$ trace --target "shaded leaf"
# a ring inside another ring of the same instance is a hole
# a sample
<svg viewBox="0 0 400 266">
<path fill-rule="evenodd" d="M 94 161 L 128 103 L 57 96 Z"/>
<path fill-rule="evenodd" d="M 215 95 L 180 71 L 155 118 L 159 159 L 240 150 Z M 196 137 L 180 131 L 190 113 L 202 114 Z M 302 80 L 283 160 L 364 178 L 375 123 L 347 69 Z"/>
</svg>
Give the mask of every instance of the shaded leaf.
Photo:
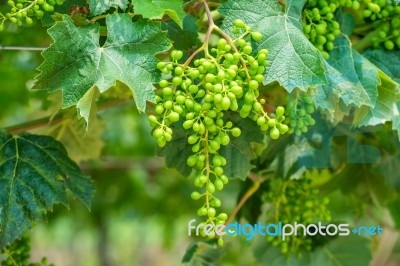
<svg viewBox="0 0 400 266">
<path fill-rule="evenodd" d="M 183 176 L 189 176 L 193 169 L 187 165 L 187 158 L 192 154 L 191 149 L 191 145 L 188 144 L 187 139 L 187 134 L 183 128 L 174 128 L 173 139 L 169 142 L 168 142 L 164 148 L 157 148 L 157 155 L 165 157 L 166 165 L 170 168 L 174 168 L 180 172 Z"/>
<path fill-rule="evenodd" d="M 221 248 L 217 248 L 216 244 L 205 242 L 195 242 L 190 244 L 187 249 L 185 254 L 182 260 L 182 265 L 189 266 L 215 266 L 219 265 L 219 261 L 222 256 Z"/>
<path fill-rule="evenodd" d="M 384 72 L 397 82 L 400 83 L 400 51 L 389 51 L 374 49 L 376 50 L 367 50 L 363 55 L 367 58 Z"/>
<path fill-rule="evenodd" d="M 351 235 L 346 237 L 340 237 L 332 241 L 311 254 L 311 264 L 309 265 L 316 266 L 321 265 L 332 266 L 343 265 L 362 266 L 369 265 L 372 258 L 370 247 L 370 242 L 368 239 Z"/>
<path fill-rule="evenodd" d="M 382 72 L 379 72 L 379 76 L 381 81 L 380 87 L 379 85 L 378 90 L 379 97 L 375 107 L 369 108 L 364 106 L 357 110 L 355 114 L 355 121 L 357 122 L 356 126 L 373 126 L 381 124 L 391 120 L 399 115 L 399 112 L 397 106 L 397 102 L 400 101 L 400 88 L 398 84 L 394 83 L 392 79 Z"/>
<path fill-rule="evenodd" d="M 35 221 L 44 219 L 45 214 L 48 210 L 52 210 L 54 204 L 61 203 L 68 207 L 67 191 L 72 192 L 73 196 L 78 198 L 87 206 L 89 206 L 93 195 L 94 188 L 90 178 L 82 174 L 77 164 L 69 158 L 65 149 L 61 144 L 50 137 L 44 136 L 25 134 L 13 136 L 4 132 L 0 134 L 0 204 L 1 208 L 0 215 L 0 248 L 6 245 L 21 236 L 25 230 L 29 229 Z"/>
<path fill-rule="evenodd" d="M 199 29 L 197 28 L 196 23 L 197 19 L 191 15 L 187 15 L 183 20 L 183 29 L 175 22 L 171 20 L 167 20 L 166 22 L 162 24 L 162 29 L 167 31 L 167 35 L 169 39 L 173 41 L 175 50 L 176 49 L 185 51 L 191 48 L 195 47 L 200 46 L 200 42 L 198 34 Z"/>
</svg>

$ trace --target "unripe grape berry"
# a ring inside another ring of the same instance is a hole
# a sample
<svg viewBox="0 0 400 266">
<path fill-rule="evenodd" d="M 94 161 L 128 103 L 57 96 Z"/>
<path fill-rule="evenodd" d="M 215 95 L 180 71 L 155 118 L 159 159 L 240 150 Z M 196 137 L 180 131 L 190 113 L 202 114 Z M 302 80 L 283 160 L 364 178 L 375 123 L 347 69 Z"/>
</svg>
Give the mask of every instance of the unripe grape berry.
<svg viewBox="0 0 400 266">
<path fill-rule="evenodd" d="M 231 104 L 231 100 L 228 98 L 230 97 L 224 96 L 221 103 L 221 107 L 223 110 L 227 110 L 229 109 Z"/>
<path fill-rule="evenodd" d="M 199 216 L 203 216 L 207 215 L 207 210 L 204 206 L 200 208 L 199 208 L 197 213 L 198 213 Z"/>
<path fill-rule="evenodd" d="M 216 214 L 216 210 L 213 208 L 209 208 L 207 214 L 209 217 L 214 217 Z"/>
<path fill-rule="evenodd" d="M 241 134 L 241 130 L 238 128 L 236 127 L 232 129 L 231 132 L 234 137 L 239 137 Z"/>
<path fill-rule="evenodd" d="M 28 25 L 32 25 L 33 24 L 33 20 L 29 17 L 25 17 L 27 18 L 25 20 Z"/>
<path fill-rule="evenodd" d="M 201 198 L 202 196 L 199 192 L 195 191 L 191 193 L 191 198 L 195 200 L 197 200 Z"/>
<path fill-rule="evenodd" d="M 243 49 L 243 53 L 247 55 L 250 55 L 252 52 L 252 47 L 249 45 L 245 46 Z"/>
<path fill-rule="evenodd" d="M 268 122 L 268 126 L 271 127 L 275 127 L 277 123 L 276 119 L 270 119 Z"/>
<path fill-rule="evenodd" d="M 261 33 L 257 32 L 252 32 L 251 35 L 254 40 L 254 41 L 259 42 L 263 39 L 263 35 Z"/>
<path fill-rule="evenodd" d="M 206 188 L 207 192 L 212 194 L 213 193 L 215 192 L 215 187 L 213 183 L 209 182 L 208 184 L 207 182 Z"/>
<path fill-rule="evenodd" d="M 178 50 L 174 50 L 171 52 L 171 56 L 172 60 L 176 60 L 174 61 L 180 60 L 183 56 L 183 52 Z"/>
<path fill-rule="evenodd" d="M 271 139 L 275 140 L 279 138 L 280 134 L 279 130 L 275 127 L 272 129 L 271 128 L 270 135 Z"/>
<path fill-rule="evenodd" d="M 195 155 L 192 155 L 188 157 L 187 162 L 188 166 L 192 167 L 196 165 L 197 161 L 197 159 Z"/>
<path fill-rule="evenodd" d="M 284 115 L 285 111 L 286 110 L 282 107 L 280 106 L 276 109 L 276 113 L 277 117 L 280 117 Z"/>
<path fill-rule="evenodd" d="M 245 25 L 244 21 L 240 19 L 236 19 L 234 22 L 234 26 L 238 28 L 244 28 L 245 26 Z"/>
<path fill-rule="evenodd" d="M 216 189 L 218 190 L 222 190 L 224 186 L 223 182 L 219 179 L 216 179 L 214 183 Z"/>
</svg>

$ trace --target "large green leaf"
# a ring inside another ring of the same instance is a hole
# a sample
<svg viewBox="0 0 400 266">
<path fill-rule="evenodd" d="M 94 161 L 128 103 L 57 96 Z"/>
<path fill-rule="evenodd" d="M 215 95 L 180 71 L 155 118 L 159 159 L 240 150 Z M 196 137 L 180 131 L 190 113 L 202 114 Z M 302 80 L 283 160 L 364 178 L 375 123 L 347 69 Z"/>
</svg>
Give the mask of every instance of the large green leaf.
<svg viewBox="0 0 400 266">
<path fill-rule="evenodd" d="M 174 131 L 172 140 L 166 144 L 166 146 L 157 150 L 157 155 L 165 157 L 166 165 L 171 168 L 174 168 L 180 172 L 183 176 L 189 176 L 193 169 L 187 165 L 187 158 L 192 154 L 191 149 L 191 145 L 187 141 L 187 132 L 182 128 L 175 128 Z"/>
<path fill-rule="evenodd" d="M 182 21 L 186 14 L 183 9 L 183 4 L 182 0 L 132 0 L 135 9 L 135 13 L 141 14 L 144 18 L 155 19 L 161 19 L 164 15 L 168 15 L 172 19 L 182 28 Z"/>
<path fill-rule="evenodd" d="M 24 231 L 30 228 L 35 221 L 43 219 L 47 211 L 52 209 L 54 204 L 61 203 L 68 206 L 68 202 L 67 191 L 72 192 L 73 196 L 78 198 L 87 206 L 89 206 L 93 195 L 94 188 L 91 179 L 87 176 L 83 175 L 78 166 L 69 158 L 65 149 L 61 144 L 50 137 L 44 136 L 25 134 L 13 136 L 3 132 L 0 137 L 0 248 L 1 248 L 21 236 Z"/>
<path fill-rule="evenodd" d="M 369 264 L 372 258 L 370 248 L 370 242 L 368 239 L 351 235 L 346 237 L 340 237 L 332 241 L 326 245 L 311 254 L 311 264 L 309 265 L 316 266 L 322 265 L 327 266 L 337 266 L 341 265 L 345 266 L 349 265 L 354 266 L 364 266 Z"/>
<path fill-rule="evenodd" d="M 186 51 L 190 49 L 195 49 L 200 45 L 200 41 L 198 33 L 200 31 L 196 25 L 197 19 L 191 15 L 187 15 L 183 20 L 183 29 L 177 24 L 173 20 L 168 20 L 164 23 L 162 25 L 163 30 L 166 30 L 168 38 L 173 41 L 175 49 Z"/>
<path fill-rule="evenodd" d="M 351 48 L 350 40 L 342 36 L 335 41 L 335 48 L 331 51 L 328 63 L 340 73 L 340 75 L 327 76 L 333 86 L 338 87 L 342 85 L 344 80 L 346 80 L 352 84 L 352 87 L 348 86 L 342 89 L 343 91 L 341 98 L 346 105 L 350 105 L 352 104 L 358 107 L 362 105 L 373 107 L 376 101 L 377 93 L 377 87 L 379 82 L 378 75 L 378 69 L 367 60 L 361 56 Z"/>
<path fill-rule="evenodd" d="M 400 99 L 400 88 L 398 84 L 394 83 L 392 79 L 382 72 L 379 72 L 381 83 L 378 89 L 379 98 L 376 104 L 373 108 L 369 108 L 364 106 L 357 110 L 355 116 L 355 121 L 357 122 L 357 126 L 374 126 L 379 124 L 383 124 L 388 121 L 390 121 L 398 116 L 399 112 L 396 104 Z"/>
<path fill-rule="evenodd" d="M 373 63 L 377 66 L 394 80 L 399 83 L 400 83 L 400 51 L 394 51 L 374 50 L 367 50 L 363 55 L 367 58 Z"/>
<path fill-rule="evenodd" d="M 278 1 L 267 1 L 259 0 L 247 1 L 229 0 L 218 9 L 225 17 L 223 28 L 228 31 L 232 28 L 234 19 L 242 19 L 255 31 L 263 33 L 264 39 L 257 48 L 260 49 L 265 48 L 269 50 L 269 64 L 267 67 L 265 84 L 277 81 L 290 92 L 296 88 L 306 90 L 311 86 L 325 84 L 326 80 L 324 72 L 323 61 L 320 54 L 312 44 L 308 40 L 303 33 L 300 21 L 301 17 L 301 9 L 305 2 L 304 0 L 298 1 L 290 0 L 286 1 L 286 11 L 282 12 L 282 7 Z"/>
<path fill-rule="evenodd" d="M 327 266 L 363 266 L 368 265 L 371 259 L 371 252 L 369 246 L 369 240 L 361 237 L 351 235 L 346 237 L 340 237 L 331 241 L 325 245 L 311 252 L 304 254 L 300 257 L 282 255 L 278 247 L 274 247 L 263 239 L 257 242 L 254 249 L 255 255 L 261 265 L 270 266 L 302 266 L 306 265 L 311 266 L 318 266 L 322 265 Z"/>
<path fill-rule="evenodd" d="M 74 25 L 70 18 L 64 15 L 64 20 L 55 24 L 48 32 L 55 42 L 42 53 L 46 61 L 38 68 L 41 72 L 38 76 L 34 89 L 45 89 L 51 92 L 59 90 L 63 90 L 63 107 L 75 106 L 79 101 L 93 86 L 97 86 L 101 93 L 109 89 L 118 80 L 128 85 L 135 97 L 135 101 L 138 109 L 144 111 L 147 101 L 155 101 L 153 84 L 159 80 L 159 72 L 156 68 L 157 61 L 155 55 L 170 48 L 169 43 L 161 29 L 159 23 L 143 21 L 132 22 L 131 17 L 125 14 L 113 14 L 106 17 L 108 36 L 102 47 L 99 42 L 99 24 L 78 28 Z"/>
<path fill-rule="evenodd" d="M 128 0 L 89 0 L 89 4 L 91 15 L 95 16 L 101 14 L 105 12 L 111 8 L 120 8 L 124 10 L 126 9 L 128 4 Z"/>
<path fill-rule="evenodd" d="M 328 115 L 332 115 L 339 103 L 341 98 L 344 102 L 351 102 L 353 93 L 352 89 L 354 85 L 349 81 L 337 70 L 325 61 L 326 72 L 328 80 L 328 84 L 318 86 L 316 93 L 313 95 L 315 106 L 323 110 L 326 110 Z"/>
<path fill-rule="evenodd" d="M 231 137 L 231 141 L 229 145 L 222 147 L 219 153 L 226 158 L 227 164 L 224 168 L 224 174 L 230 178 L 238 178 L 244 180 L 247 178 L 247 175 L 254 166 L 251 164 L 251 160 L 256 157 L 252 149 L 251 143 L 256 142 L 261 143 L 263 140 L 263 135 L 260 130 L 257 124 L 249 118 L 245 119 L 241 118 L 238 114 L 231 112 L 233 113 L 226 113 L 225 116 L 228 120 L 233 122 L 235 126 L 240 128 L 242 133 L 238 138 Z"/>
</svg>

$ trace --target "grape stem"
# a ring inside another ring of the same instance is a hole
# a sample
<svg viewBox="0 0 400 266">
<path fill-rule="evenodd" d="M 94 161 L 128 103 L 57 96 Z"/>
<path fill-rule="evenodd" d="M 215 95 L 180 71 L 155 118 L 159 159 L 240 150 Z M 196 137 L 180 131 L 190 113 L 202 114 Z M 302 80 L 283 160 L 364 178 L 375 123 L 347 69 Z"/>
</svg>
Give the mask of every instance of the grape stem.
<svg viewBox="0 0 400 266">
<path fill-rule="evenodd" d="M 249 188 L 243 196 L 233 212 L 231 214 L 227 220 L 226 219 L 225 225 L 227 225 L 231 223 L 236 216 L 237 214 L 250 197 L 256 193 L 260 187 L 260 186 L 266 179 L 262 177 L 250 172 L 248 175 L 248 178 L 253 181 L 253 185 Z"/>
<path fill-rule="evenodd" d="M 239 52 L 233 41 L 228 34 L 225 33 L 221 28 L 216 25 L 215 24 L 213 19 L 212 14 L 206 0 L 203 1 L 204 5 L 204 8 L 207 15 L 208 21 L 208 27 L 204 42 L 204 44 L 198 49 L 188 58 L 184 64 L 184 68 L 186 68 L 190 63 L 196 55 L 202 51 L 204 51 L 206 56 L 210 55 L 209 54 L 208 50 L 209 42 L 210 37 L 213 31 L 217 32 L 225 39 L 235 52 L 239 53 Z M 250 76 L 248 71 L 246 62 L 242 56 L 241 55 L 240 60 L 244 68 L 247 78 L 251 81 Z"/>
</svg>

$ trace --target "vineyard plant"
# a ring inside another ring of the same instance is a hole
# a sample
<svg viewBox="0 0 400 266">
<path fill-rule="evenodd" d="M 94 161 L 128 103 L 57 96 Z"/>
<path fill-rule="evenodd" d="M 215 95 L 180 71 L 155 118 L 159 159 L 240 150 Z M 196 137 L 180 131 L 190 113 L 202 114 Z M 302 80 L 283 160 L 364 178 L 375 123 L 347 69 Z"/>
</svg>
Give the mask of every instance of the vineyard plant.
<svg viewBox="0 0 400 266">
<path fill-rule="evenodd" d="M 164 265 L 329 266 L 392 266 L 400 264 L 400 0 L 225 0 L 0 0 L 0 261 L 3 266 L 97 265 L 108 266 Z"/>
</svg>

